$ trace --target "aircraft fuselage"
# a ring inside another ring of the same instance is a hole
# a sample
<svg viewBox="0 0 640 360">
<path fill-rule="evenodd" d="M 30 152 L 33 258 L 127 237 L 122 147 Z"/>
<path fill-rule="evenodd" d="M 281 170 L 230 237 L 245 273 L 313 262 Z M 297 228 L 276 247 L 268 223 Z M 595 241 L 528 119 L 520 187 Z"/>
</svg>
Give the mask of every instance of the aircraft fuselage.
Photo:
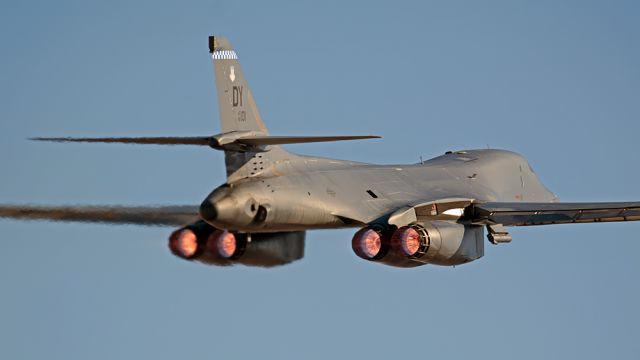
<svg viewBox="0 0 640 360">
<path fill-rule="evenodd" d="M 269 232 L 335 228 L 360 226 L 375 220 L 379 213 L 388 213 L 408 204 L 425 201 L 425 193 L 434 199 L 450 198 L 466 198 L 484 202 L 500 201 L 509 202 L 548 202 L 557 201 L 555 195 L 546 189 L 523 157 L 510 151 L 488 149 L 451 152 L 418 164 L 402 165 L 376 165 L 290 154 L 288 159 L 279 161 L 253 176 L 222 185 L 213 191 L 201 205 L 201 217 L 215 227 L 244 232 Z"/>
</svg>

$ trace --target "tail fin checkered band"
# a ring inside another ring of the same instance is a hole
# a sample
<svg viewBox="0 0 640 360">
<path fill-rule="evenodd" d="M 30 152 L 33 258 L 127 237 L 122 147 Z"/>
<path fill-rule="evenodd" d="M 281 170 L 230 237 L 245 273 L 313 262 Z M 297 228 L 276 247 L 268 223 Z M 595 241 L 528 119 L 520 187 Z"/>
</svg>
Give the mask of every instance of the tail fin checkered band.
<svg viewBox="0 0 640 360">
<path fill-rule="evenodd" d="M 217 50 L 219 51 L 215 51 L 212 53 L 212 57 L 214 60 L 225 59 L 237 59 L 237 56 L 234 50 Z"/>
</svg>

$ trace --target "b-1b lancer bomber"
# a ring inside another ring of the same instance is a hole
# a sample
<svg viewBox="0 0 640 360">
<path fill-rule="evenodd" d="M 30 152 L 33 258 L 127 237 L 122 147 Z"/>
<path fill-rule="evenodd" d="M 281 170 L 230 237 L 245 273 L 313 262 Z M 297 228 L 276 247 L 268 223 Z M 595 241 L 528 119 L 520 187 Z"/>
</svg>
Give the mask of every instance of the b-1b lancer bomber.
<svg viewBox="0 0 640 360">
<path fill-rule="evenodd" d="M 510 151 L 486 149 L 451 152 L 417 164 L 401 165 L 378 165 L 292 154 L 280 146 L 286 144 L 367 139 L 375 136 L 271 136 L 261 117 L 234 50 L 224 37 L 210 36 L 209 49 L 214 65 L 221 129 L 218 135 L 199 137 L 90 138 L 37 138 L 33 140 L 64 142 L 99 142 L 139 144 L 208 146 L 224 152 L 227 181 L 212 191 L 199 206 L 130 207 L 96 206 L 41 207 L 35 206 L 0 206 L 0 217 L 12 218 L 173 226 L 177 228 L 169 237 L 169 248 L 177 257 L 214 265 L 240 264 L 267 267 L 287 264 L 303 257 L 306 230 L 359 227 L 352 239 L 352 248 L 356 255 L 365 260 L 398 267 L 413 267 L 428 264 L 452 266 L 470 262 L 484 256 L 484 231 L 492 244 L 509 243 L 512 239 L 507 227 L 575 223 L 626 221 L 640 220 L 640 202 L 584 203 L 563 203 L 542 184 L 524 157 Z"/>
</svg>

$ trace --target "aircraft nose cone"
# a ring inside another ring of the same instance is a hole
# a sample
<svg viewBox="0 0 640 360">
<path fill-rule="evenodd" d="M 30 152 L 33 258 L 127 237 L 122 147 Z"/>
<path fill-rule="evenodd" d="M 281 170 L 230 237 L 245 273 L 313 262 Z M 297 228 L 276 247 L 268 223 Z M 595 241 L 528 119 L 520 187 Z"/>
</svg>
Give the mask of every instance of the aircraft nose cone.
<svg viewBox="0 0 640 360">
<path fill-rule="evenodd" d="M 202 219 L 208 222 L 212 222 L 215 221 L 218 216 L 218 210 L 213 202 L 209 199 L 205 199 L 202 203 L 199 209 L 199 212 Z"/>
</svg>

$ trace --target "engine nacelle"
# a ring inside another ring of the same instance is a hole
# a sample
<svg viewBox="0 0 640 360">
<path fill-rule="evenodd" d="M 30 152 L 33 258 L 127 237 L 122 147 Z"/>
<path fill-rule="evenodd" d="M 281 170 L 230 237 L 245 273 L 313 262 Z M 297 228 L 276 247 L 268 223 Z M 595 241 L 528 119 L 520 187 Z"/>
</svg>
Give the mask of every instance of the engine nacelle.
<svg viewBox="0 0 640 360">
<path fill-rule="evenodd" d="M 229 260 L 235 260 L 240 258 L 244 253 L 246 249 L 248 236 L 245 234 L 235 234 L 226 230 L 216 230 L 208 236 L 206 244 L 206 251 L 207 253 L 219 258 Z"/>
<path fill-rule="evenodd" d="M 392 250 L 404 257 L 417 261 L 440 265 L 460 265 L 478 259 L 484 255 L 484 226 L 467 225 L 448 221 L 433 221 L 422 224 L 415 224 L 402 227 L 395 231 L 392 237 L 391 244 Z"/>
<path fill-rule="evenodd" d="M 437 220 L 430 222 L 412 224 L 398 228 L 390 235 L 370 227 L 366 227 L 357 232 L 353 239 L 352 244 L 355 253 L 361 258 L 399 267 L 413 267 L 428 264 L 445 265 L 449 266 L 463 264 L 478 259 L 484 255 L 484 228 L 481 226 L 467 225 L 454 222 Z"/>
<path fill-rule="evenodd" d="M 387 255 L 389 248 L 389 244 L 388 237 L 384 235 L 381 229 L 370 227 L 364 227 L 355 234 L 352 240 L 352 248 L 355 254 L 361 258 L 367 260 L 379 260 L 383 258 Z"/>
<path fill-rule="evenodd" d="M 194 260 L 210 265 L 227 266 L 238 263 L 250 266 L 272 267 L 289 263 L 300 259 L 304 256 L 305 232 L 268 233 L 256 234 L 233 233 L 226 230 L 217 229 L 202 220 L 175 231 L 171 235 L 169 239 L 169 248 L 174 255 L 187 260 Z"/>
<path fill-rule="evenodd" d="M 215 228 L 203 221 L 199 221 L 195 223 L 184 227 L 173 232 L 169 238 L 169 248 L 174 255 L 187 260 L 192 260 L 197 258 L 203 254 L 206 248 L 206 240 L 211 233 L 215 231 Z"/>
<path fill-rule="evenodd" d="M 391 232 L 380 227 L 376 226 L 367 226 L 358 231 L 354 236 L 352 240 L 352 248 L 355 254 L 359 257 L 366 260 L 382 263 L 386 265 L 406 268 L 419 266 L 424 264 L 400 255 L 397 252 L 391 251 Z"/>
</svg>

